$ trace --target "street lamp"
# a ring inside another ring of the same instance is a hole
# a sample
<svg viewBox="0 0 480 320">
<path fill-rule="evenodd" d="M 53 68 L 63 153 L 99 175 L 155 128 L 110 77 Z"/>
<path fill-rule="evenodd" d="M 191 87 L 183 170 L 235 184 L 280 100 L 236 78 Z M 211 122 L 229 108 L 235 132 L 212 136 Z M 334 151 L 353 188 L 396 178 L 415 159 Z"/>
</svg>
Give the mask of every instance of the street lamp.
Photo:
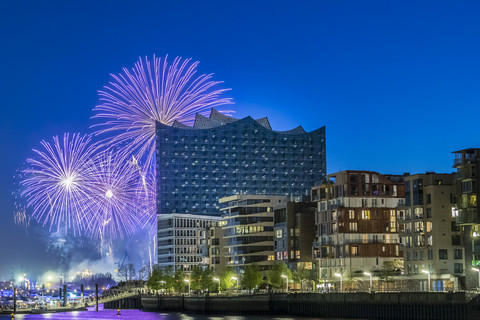
<svg viewBox="0 0 480 320">
<path fill-rule="evenodd" d="M 343 278 L 342 275 L 338 273 L 333 274 L 335 275 L 335 276 L 340 278 L 340 290 L 342 293 L 343 289 L 343 282 L 342 284 L 343 280 L 342 282 Z"/>
<path fill-rule="evenodd" d="M 480 269 L 476 268 L 472 268 L 472 270 L 478 273 L 478 290 L 480 290 Z"/>
<path fill-rule="evenodd" d="M 214 281 L 218 282 L 218 293 L 220 293 L 220 279 L 218 278 L 213 278 Z"/>
<path fill-rule="evenodd" d="M 289 281 L 287 276 L 282 274 L 281 277 L 286 279 L 286 291 L 288 292 L 289 287 L 288 284 L 289 286 Z"/>
<path fill-rule="evenodd" d="M 373 289 L 373 286 L 372 281 L 373 283 L 372 278 L 372 274 L 368 272 L 364 272 L 364 275 L 366 275 L 370 277 L 370 291 L 374 290 Z"/>
<path fill-rule="evenodd" d="M 187 283 L 188 283 L 188 292 L 190 295 L 190 280 L 186 279 L 183 280 Z"/>
<path fill-rule="evenodd" d="M 422 273 L 424 273 L 428 275 L 428 291 L 431 291 L 430 284 L 430 272 L 426 270 L 422 270 Z"/>
</svg>

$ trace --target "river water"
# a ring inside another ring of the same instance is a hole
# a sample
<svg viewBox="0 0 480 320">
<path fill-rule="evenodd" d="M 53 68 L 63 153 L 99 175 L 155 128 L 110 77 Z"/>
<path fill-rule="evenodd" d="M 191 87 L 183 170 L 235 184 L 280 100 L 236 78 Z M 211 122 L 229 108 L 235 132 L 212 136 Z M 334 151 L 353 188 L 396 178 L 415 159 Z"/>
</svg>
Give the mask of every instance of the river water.
<svg viewBox="0 0 480 320">
<path fill-rule="evenodd" d="M 211 316 L 176 313 L 167 313 L 145 312 L 134 310 L 121 310 L 121 315 L 117 317 L 117 310 L 107 309 L 103 309 L 103 306 L 101 305 L 98 312 L 94 311 L 95 309 L 90 307 L 88 311 L 58 313 L 42 314 L 17 314 L 14 320 L 63 320 L 76 319 L 81 320 L 85 319 L 98 320 L 106 319 L 127 320 L 134 320 L 138 319 L 147 320 L 245 320 L 283 320 L 300 319 L 307 320 L 310 318 L 300 318 L 277 316 Z M 9 315 L 0 315 L 0 320 L 9 320 L 11 319 Z"/>
</svg>

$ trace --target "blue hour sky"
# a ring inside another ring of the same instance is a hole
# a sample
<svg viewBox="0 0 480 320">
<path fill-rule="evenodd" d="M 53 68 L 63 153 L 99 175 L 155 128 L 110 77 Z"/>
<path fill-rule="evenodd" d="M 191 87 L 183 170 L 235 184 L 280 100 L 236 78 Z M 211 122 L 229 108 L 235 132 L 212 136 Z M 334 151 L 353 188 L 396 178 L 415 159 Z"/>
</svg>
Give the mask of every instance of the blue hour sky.
<svg viewBox="0 0 480 320">
<path fill-rule="evenodd" d="M 13 224 L 13 176 L 40 141 L 65 132 L 89 132 L 91 110 L 98 102 L 97 91 L 110 80 L 109 73 L 119 73 L 122 67 L 131 67 L 139 56 L 163 55 L 190 57 L 201 62 L 200 73 L 215 73 L 214 79 L 223 81 L 235 103 L 236 117 L 269 117 L 273 129 L 285 130 L 301 125 L 308 131 L 325 125 L 327 134 L 327 173 L 350 169 L 364 169 L 396 174 L 431 171 L 452 172 L 452 151 L 469 147 L 480 147 L 478 123 L 480 112 L 480 1 L 109 1 L 0 1 L 0 235 L 12 241 L 8 246 L 2 241 L 2 256 L 11 254 L 11 258 L 0 263 L 0 279 L 15 267 L 36 259 L 41 262 L 34 273 L 48 266 L 44 253 L 44 245 L 31 231 L 27 236 L 22 228 Z"/>
</svg>

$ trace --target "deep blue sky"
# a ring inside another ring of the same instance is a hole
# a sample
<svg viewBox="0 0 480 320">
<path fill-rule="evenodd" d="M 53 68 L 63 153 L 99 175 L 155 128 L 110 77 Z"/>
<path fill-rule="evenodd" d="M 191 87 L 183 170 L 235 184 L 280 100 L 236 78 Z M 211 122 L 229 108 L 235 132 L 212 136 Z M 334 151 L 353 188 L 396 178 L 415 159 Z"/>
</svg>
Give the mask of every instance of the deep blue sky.
<svg viewBox="0 0 480 320">
<path fill-rule="evenodd" d="M 0 233 L 3 239 L 1 245 L 0 280 L 14 266 L 31 264 L 26 257 L 44 260 L 44 245 L 31 234 L 27 238 L 23 229 L 13 224 L 13 201 L 10 194 L 13 189 L 13 176 L 40 141 L 65 132 L 88 132 L 92 107 L 98 102 L 97 91 L 110 80 L 109 73 L 119 73 L 122 67 L 131 67 L 138 57 L 152 54 L 189 57 L 201 61 L 200 72 L 215 73 L 214 80 L 223 80 L 235 102 L 236 116 L 268 117 L 275 130 L 286 130 L 301 124 L 308 131 L 327 125 L 327 169 L 329 173 L 347 169 L 367 169 L 387 173 L 452 172 L 452 151 L 468 147 L 479 147 L 480 65 L 480 1 L 141 1 L 0 1 L 0 173 Z"/>
</svg>

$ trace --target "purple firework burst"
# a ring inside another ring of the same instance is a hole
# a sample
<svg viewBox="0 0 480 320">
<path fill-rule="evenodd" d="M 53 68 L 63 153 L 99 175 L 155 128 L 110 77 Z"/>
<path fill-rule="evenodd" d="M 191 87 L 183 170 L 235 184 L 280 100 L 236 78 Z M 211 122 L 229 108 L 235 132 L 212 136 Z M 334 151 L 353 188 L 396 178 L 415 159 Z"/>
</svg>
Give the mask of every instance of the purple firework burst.
<svg viewBox="0 0 480 320">
<path fill-rule="evenodd" d="M 32 217 L 44 226 L 48 226 L 50 231 L 69 233 L 73 231 L 74 235 L 81 235 L 85 229 L 83 223 L 85 216 L 85 201 L 87 194 L 89 174 L 89 163 L 97 148 L 91 141 L 91 137 L 87 135 L 72 134 L 65 133 L 62 141 L 57 136 L 53 137 L 53 144 L 42 140 L 43 150 L 33 150 L 37 157 L 27 159 L 28 168 L 23 170 L 24 178 L 21 183 L 25 187 L 21 195 L 27 199 L 27 207 L 32 210 Z"/>
<path fill-rule="evenodd" d="M 222 94 L 229 89 L 214 89 L 220 82 L 211 80 L 212 74 L 196 75 L 199 62 L 194 62 L 190 59 L 175 58 L 172 64 L 167 63 L 167 56 L 163 59 L 153 56 L 153 61 L 139 59 L 131 70 L 124 68 L 122 73 L 112 76 L 114 80 L 98 92 L 102 103 L 94 108 L 94 118 L 105 119 L 103 123 L 95 125 L 98 129 L 95 134 L 114 133 L 104 140 L 111 145 L 121 146 L 125 157 L 129 158 L 134 156 L 144 165 L 143 172 L 154 171 L 155 137 L 155 120 L 170 126 L 176 120 L 189 125 L 195 118 L 196 113 L 205 114 L 211 108 L 234 103 L 228 98 L 221 98 Z"/>
<path fill-rule="evenodd" d="M 87 191 L 86 206 L 87 217 L 85 223 L 90 235 L 94 238 L 100 238 L 109 241 L 118 237 L 122 238 L 127 235 L 133 235 L 141 226 L 142 214 L 142 194 L 138 194 L 138 177 L 137 170 L 131 162 L 128 162 L 116 152 L 109 150 L 101 153 L 92 161 L 91 168 L 91 175 L 89 175 L 89 187 Z"/>
</svg>

